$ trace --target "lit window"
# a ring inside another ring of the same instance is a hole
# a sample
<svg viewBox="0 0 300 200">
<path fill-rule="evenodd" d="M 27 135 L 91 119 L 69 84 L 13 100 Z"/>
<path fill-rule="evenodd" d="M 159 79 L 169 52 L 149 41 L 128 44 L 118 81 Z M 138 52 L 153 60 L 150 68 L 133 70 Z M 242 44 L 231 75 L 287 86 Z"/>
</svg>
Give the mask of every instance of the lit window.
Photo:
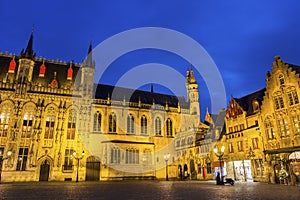
<svg viewBox="0 0 300 200">
<path fill-rule="evenodd" d="M 27 160 L 28 156 L 28 148 L 20 148 L 19 151 L 17 163 L 16 171 L 25 171 L 26 167 Z"/>
<path fill-rule="evenodd" d="M 243 151 L 243 142 L 242 141 L 238 141 L 237 143 L 238 147 L 238 151 Z"/>
<path fill-rule="evenodd" d="M 73 149 L 65 149 L 65 156 L 63 169 L 66 170 L 72 170 L 73 162 L 72 156 L 74 151 Z"/>
<path fill-rule="evenodd" d="M 268 120 L 268 121 L 265 122 L 266 133 L 267 135 L 269 140 L 275 139 L 275 134 L 273 124 L 272 122 Z"/>
<path fill-rule="evenodd" d="M 231 143 L 229 143 L 228 146 L 229 153 L 233 153 L 234 152 L 233 148 L 233 144 Z"/>
<path fill-rule="evenodd" d="M 2 109 L 2 113 L 0 115 L 0 137 L 7 137 L 8 127 L 10 116 L 11 109 L 7 107 Z"/>
<path fill-rule="evenodd" d="M 260 110 L 259 102 L 256 100 L 255 100 L 252 102 L 253 112 L 256 112 Z"/>
<path fill-rule="evenodd" d="M 33 114 L 26 113 L 23 118 L 22 133 L 21 137 L 24 138 L 30 138 L 32 129 L 33 121 Z"/>
<path fill-rule="evenodd" d="M 252 143 L 253 149 L 258 149 L 258 138 L 252 138 Z"/>
<path fill-rule="evenodd" d="M 281 137 L 286 137 L 290 135 L 290 133 L 288 123 L 286 119 L 279 119 L 278 122 L 278 127 L 280 134 Z"/>
<path fill-rule="evenodd" d="M 75 115 L 74 115 L 71 110 L 69 113 L 68 123 L 67 132 L 67 139 L 72 140 L 76 139 L 75 138 L 76 124 L 76 119 Z"/>
<path fill-rule="evenodd" d="M 296 116 L 292 116 L 292 121 L 294 125 L 294 131 L 295 135 L 299 135 L 300 133 L 300 115 L 294 115 Z"/>
</svg>

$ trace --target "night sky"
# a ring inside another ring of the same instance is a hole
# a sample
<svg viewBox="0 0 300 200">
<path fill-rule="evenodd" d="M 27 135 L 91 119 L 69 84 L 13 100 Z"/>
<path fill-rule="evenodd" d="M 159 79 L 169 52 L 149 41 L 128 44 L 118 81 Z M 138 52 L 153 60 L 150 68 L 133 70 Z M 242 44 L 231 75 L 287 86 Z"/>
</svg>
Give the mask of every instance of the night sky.
<svg viewBox="0 0 300 200">
<path fill-rule="evenodd" d="M 230 96 L 239 97 L 265 87 L 265 74 L 271 70 L 272 63 L 275 55 L 280 55 L 285 62 L 300 65 L 300 11 L 300 3 L 296 0 L 281 1 L 229 0 L 225 1 L 209 0 L 205 1 L 195 0 L 138 0 L 118 1 L 114 0 L 60 1 L 56 0 L 48 1 L 0 1 L 0 51 L 19 54 L 26 45 L 33 26 L 34 28 L 34 49 L 38 57 L 42 56 L 48 59 L 81 62 L 87 54 L 88 46 L 91 39 L 94 47 L 106 39 L 116 34 L 130 29 L 144 27 L 162 27 L 178 31 L 194 39 L 205 48 L 217 66 L 222 76 L 225 86 L 228 104 Z M 115 84 L 122 75 L 135 66 L 150 63 L 159 63 L 170 66 L 183 75 L 186 69 L 190 67 L 190 61 L 168 52 L 152 49 L 145 49 L 132 52 L 122 56 L 112 63 L 105 76 L 100 82 L 106 84 Z M 199 84 L 202 117 L 206 107 L 211 107 L 207 88 L 200 74 L 196 73 Z M 167 92 L 165 88 L 154 86 L 154 92 Z M 150 89 L 149 84 L 139 87 L 146 90 Z M 166 79 L 171 78 L 166 74 Z M 189 59 L 193 60 L 193 55 Z"/>
</svg>

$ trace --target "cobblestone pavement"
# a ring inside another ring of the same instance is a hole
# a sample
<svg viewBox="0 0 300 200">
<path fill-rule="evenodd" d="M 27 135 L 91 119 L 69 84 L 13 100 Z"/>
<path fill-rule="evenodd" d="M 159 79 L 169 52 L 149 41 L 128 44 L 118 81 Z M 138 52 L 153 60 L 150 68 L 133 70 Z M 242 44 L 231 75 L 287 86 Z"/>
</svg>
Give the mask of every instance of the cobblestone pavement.
<svg viewBox="0 0 300 200">
<path fill-rule="evenodd" d="M 223 186 L 215 185 L 215 182 L 210 181 L 206 182 L 194 181 L 174 181 L 165 182 L 167 181 L 113 181 L 109 182 L 81 182 L 77 183 L 73 182 L 64 182 L 20 183 L 10 183 L 0 184 L 0 198 L 3 199 L 115 199 L 113 200 L 122 199 L 128 199 L 132 200 L 137 199 L 172 200 L 189 199 L 223 199 L 221 200 L 230 199 L 241 199 L 245 200 L 250 199 L 283 199 L 287 200 L 294 199 L 300 199 L 300 187 L 295 186 L 277 185 L 262 183 L 237 183 L 233 186 L 227 185 Z"/>
</svg>

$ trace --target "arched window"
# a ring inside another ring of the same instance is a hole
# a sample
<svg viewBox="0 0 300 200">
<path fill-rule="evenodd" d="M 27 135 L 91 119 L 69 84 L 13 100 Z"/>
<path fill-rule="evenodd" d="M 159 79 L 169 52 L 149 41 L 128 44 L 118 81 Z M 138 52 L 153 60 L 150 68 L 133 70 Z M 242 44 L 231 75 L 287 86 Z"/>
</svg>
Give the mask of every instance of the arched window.
<svg viewBox="0 0 300 200">
<path fill-rule="evenodd" d="M 129 116 L 128 114 L 127 121 L 127 133 L 130 134 L 134 134 L 134 118 L 131 113 Z"/>
<path fill-rule="evenodd" d="M 266 135 L 267 135 L 269 140 L 275 139 L 275 135 L 274 128 L 272 121 L 271 122 L 270 118 L 267 118 L 265 122 Z"/>
<path fill-rule="evenodd" d="M 259 102 L 256 100 L 252 101 L 252 104 L 253 112 L 256 112 L 260 110 Z"/>
<path fill-rule="evenodd" d="M 72 140 L 76 139 L 75 138 L 76 126 L 76 114 L 71 110 L 69 113 L 68 122 L 67 135 L 67 139 Z"/>
<path fill-rule="evenodd" d="M 146 135 L 147 133 L 147 119 L 145 115 L 143 115 L 141 119 L 141 134 Z"/>
<path fill-rule="evenodd" d="M 94 115 L 93 130 L 94 131 L 98 132 L 101 131 L 101 120 L 102 116 L 100 112 L 99 114 L 98 110 Z"/>
<path fill-rule="evenodd" d="M 12 109 L 10 107 L 6 106 L 4 108 L 3 106 L 1 110 L 0 111 L 0 137 L 7 137 L 8 128 L 10 116 L 12 111 L 11 111 Z"/>
<path fill-rule="evenodd" d="M 280 85 L 284 85 L 285 83 L 284 77 L 281 73 L 279 76 L 279 81 Z"/>
<path fill-rule="evenodd" d="M 53 109 L 52 107 L 48 109 L 46 119 L 45 131 L 44 135 L 44 139 L 53 139 L 54 131 L 55 120 L 56 114 L 54 108 Z"/>
<path fill-rule="evenodd" d="M 173 132 L 172 121 L 169 117 L 166 122 L 166 130 L 167 136 L 172 136 Z"/>
<path fill-rule="evenodd" d="M 22 132 L 21 137 L 24 138 L 30 138 L 32 129 L 33 121 L 33 110 L 27 110 L 24 115 L 23 117 Z"/>
<path fill-rule="evenodd" d="M 109 132 L 111 132 L 115 133 L 116 131 L 116 115 L 113 113 L 109 115 Z"/>
<path fill-rule="evenodd" d="M 157 135 L 161 135 L 161 121 L 159 117 L 158 116 L 155 120 L 155 134 Z"/>
<path fill-rule="evenodd" d="M 111 150 L 111 163 L 115 164 L 119 164 L 120 162 L 120 149 L 117 147 L 112 147 Z"/>
</svg>

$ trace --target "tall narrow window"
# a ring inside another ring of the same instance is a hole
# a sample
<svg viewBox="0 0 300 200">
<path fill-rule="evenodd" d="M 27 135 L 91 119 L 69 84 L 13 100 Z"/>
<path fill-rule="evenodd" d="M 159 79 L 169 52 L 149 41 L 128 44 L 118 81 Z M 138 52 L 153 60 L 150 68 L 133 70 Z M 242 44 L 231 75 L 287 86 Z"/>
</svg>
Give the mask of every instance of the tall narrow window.
<svg viewBox="0 0 300 200">
<path fill-rule="evenodd" d="M 22 132 L 21 137 L 24 138 L 30 138 L 32 129 L 33 121 L 33 115 L 28 113 L 26 113 L 23 118 Z"/>
<path fill-rule="evenodd" d="M 127 121 L 127 133 L 130 134 L 134 134 L 134 117 L 130 114 L 129 116 L 128 114 Z"/>
<path fill-rule="evenodd" d="M 161 121 L 159 117 L 158 116 L 155 120 L 155 134 L 157 135 L 161 135 Z"/>
<path fill-rule="evenodd" d="M 10 116 L 11 109 L 7 108 L 3 108 L 1 113 L 0 114 L 0 137 L 7 137 L 8 127 Z"/>
<path fill-rule="evenodd" d="M 296 91 L 292 91 L 287 94 L 288 95 L 289 103 L 290 106 L 294 105 L 299 103 L 299 98 L 298 100 L 297 92 Z"/>
<path fill-rule="evenodd" d="M 19 171 L 24 171 L 26 170 L 26 166 L 28 155 L 28 148 L 19 148 L 19 152 L 18 157 L 16 170 Z"/>
<path fill-rule="evenodd" d="M 242 141 L 238 141 L 237 143 L 238 147 L 238 151 L 243 151 L 243 142 Z"/>
<path fill-rule="evenodd" d="M 259 148 L 258 143 L 258 138 L 252 138 L 252 143 L 253 149 L 258 149 Z"/>
<path fill-rule="evenodd" d="M 228 146 L 229 153 L 233 153 L 234 152 L 233 149 L 233 144 L 231 143 L 229 143 Z"/>
<path fill-rule="evenodd" d="M 141 134 L 146 135 L 147 133 L 147 119 L 145 115 L 143 115 L 141 119 Z"/>
<path fill-rule="evenodd" d="M 69 114 L 68 123 L 67 135 L 67 139 L 72 140 L 76 139 L 75 138 L 76 126 L 76 120 L 75 113 L 74 115 L 71 111 Z"/>
<path fill-rule="evenodd" d="M 101 131 L 101 117 L 102 119 L 101 113 L 97 112 L 94 114 L 94 118 L 93 129 L 96 133 L 97 132 Z"/>
<path fill-rule="evenodd" d="M 295 135 L 299 135 L 300 133 L 300 114 L 292 116 L 292 121 L 294 125 L 294 131 Z"/>
<path fill-rule="evenodd" d="M 109 115 L 109 132 L 114 133 L 116 132 L 116 115 L 113 113 Z"/>
<path fill-rule="evenodd" d="M 267 135 L 269 140 L 275 139 L 275 134 L 273 124 L 272 122 L 268 120 L 268 121 L 265 122 L 266 133 Z"/>
<path fill-rule="evenodd" d="M 173 130 L 172 121 L 169 117 L 166 122 L 166 130 L 167 136 L 172 136 L 173 132 Z"/>
<path fill-rule="evenodd" d="M 111 148 L 111 158 L 110 162 L 113 164 L 119 164 L 120 162 L 120 149 L 116 147 L 112 147 L 114 148 Z"/>
<path fill-rule="evenodd" d="M 125 163 L 128 164 L 139 164 L 139 150 L 137 149 L 126 149 L 126 154 Z"/>
<path fill-rule="evenodd" d="M 64 165 L 63 168 L 64 166 L 64 170 L 72 170 L 73 163 L 73 159 L 72 157 L 74 150 L 72 149 L 65 149 Z"/>
<path fill-rule="evenodd" d="M 284 77 L 281 73 L 281 75 L 279 75 L 279 81 L 280 85 L 284 85 L 285 83 Z"/>
<path fill-rule="evenodd" d="M 53 139 L 54 132 L 55 116 L 52 115 L 48 115 L 46 118 L 46 122 L 45 131 L 44 138 L 47 139 Z"/>
<path fill-rule="evenodd" d="M 282 96 L 276 96 L 275 98 L 274 96 L 275 109 L 279 109 L 284 108 L 284 102 Z"/>
<path fill-rule="evenodd" d="M 278 127 L 280 134 L 281 137 L 286 137 L 290 135 L 290 133 L 288 123 L 286 119 L 279 119 L 278 122 Z"/>
</svg>

